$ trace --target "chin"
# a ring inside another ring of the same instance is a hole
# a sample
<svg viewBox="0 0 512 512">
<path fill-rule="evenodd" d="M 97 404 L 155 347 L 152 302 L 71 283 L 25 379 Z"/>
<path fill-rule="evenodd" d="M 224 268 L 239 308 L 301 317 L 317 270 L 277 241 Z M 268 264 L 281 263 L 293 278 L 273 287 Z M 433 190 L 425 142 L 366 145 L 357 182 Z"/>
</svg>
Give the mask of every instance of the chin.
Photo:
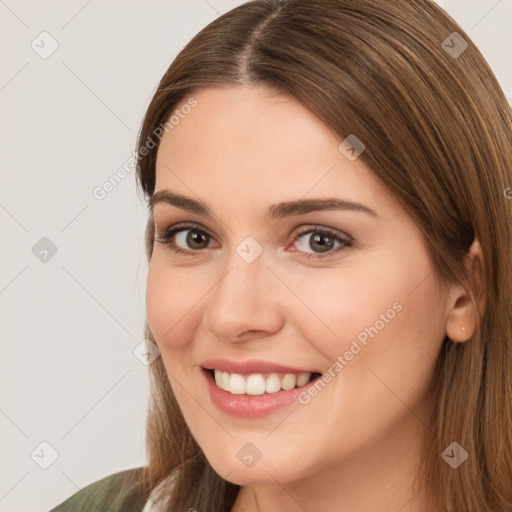
<svg viewBox="0 0 512 512">
<path fill-rule="evenodd" d="M 209 454 L 205 451 L 208 461 L 216 473 L 224 479 L 234 484 L 243 486 L 247 485 L 266 484 L 274 484 L 277 482 L 284 482 L 302 478 L 303 471 L 297 471 L 299 467 L 289 461 L 281 454 L 274 452 L 270 455 L 266 456 L 262 453 L 260 458 L 251 460 L 249 454 L 253 448 L 242 444 L 242 449 L 238 448 L 233 457 L 228 457 L 229 449 L 225 446 L 220 449 L 220 453 Z"/>
</svg>

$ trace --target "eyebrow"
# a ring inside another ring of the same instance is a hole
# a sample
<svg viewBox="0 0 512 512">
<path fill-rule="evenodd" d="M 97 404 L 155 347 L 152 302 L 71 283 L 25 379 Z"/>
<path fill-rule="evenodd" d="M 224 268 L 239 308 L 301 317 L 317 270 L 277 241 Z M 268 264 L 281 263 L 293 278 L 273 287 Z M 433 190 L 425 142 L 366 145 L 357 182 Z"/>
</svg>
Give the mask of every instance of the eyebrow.
<svg viewBox="0 0 512 512">
<path fill-rule="evenodd" d="M 290 216 L 328 210 L 341 210 L 361 212 L 380 220 L 380 216 L 372 209 L 364 204 L 333 197 L 326 198 L 305 199 L 283 202 L 271 206 L 268 211 L 267 216 L 272 219 L 278 219 Z M 206 204 L 202 202 L 186 196 L 167 190 L 160 190 L 151 196 L 148 203 L 149 208 L 153 209 L 156 204 L 162 203 L 174 206 L 184 210 L 204 216 L 208 218 L 213 218 L 213 214 Z"/>
</svg>

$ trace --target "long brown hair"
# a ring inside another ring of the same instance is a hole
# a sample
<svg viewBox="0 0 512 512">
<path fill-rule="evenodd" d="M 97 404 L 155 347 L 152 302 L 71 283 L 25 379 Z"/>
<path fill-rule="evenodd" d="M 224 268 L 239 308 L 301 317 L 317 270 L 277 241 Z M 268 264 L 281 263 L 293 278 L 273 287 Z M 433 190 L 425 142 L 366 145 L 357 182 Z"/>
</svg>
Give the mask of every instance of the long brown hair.
<svg viewBox="0 0 512 512">
<path fill-rule="evenodd" d="M 449 282 L 469 283 L 462 260 L 475 237 L 481 243 L 484 259 L 480 287 L 469 287 L 480 315 L 476 332 L 466 343 L 455 343 L 445 338 L 438 360 L 435 402 L 419 477 L 435 499 L 429 510 L 464 512 L 503 512 L 512 510 L 512 232 L 511 216 L 512 116 L 504 94 L 483 56 L 465 33 L 444 11 L 428 0 L 254 0 L 227 12 L 199 32 L 176 57 L 160 82 L 148 108 L 138 138 L 137 180 L 147 201 L 155 188 L 155 161 L 162 129 L 181 103 L 191 99 L 195 90 L 215 85 L 266 85 L 296 98 L 343 139 L 353 133 L 367 146 L 361 158 L 397 197 L 425 235 L 439 277 Z M 240 488 L 216 475 L 189 431 L 170 386 L 161 357 L 150 366 L 152 388 L 147 421 L 147 462 L 140 485 L 148 491 L 173 473 L 176 481 L 162 495 L 171 511 L 188 511 L 191 507 L 212 512 L 229 512 Z M 455 440 L 470 454 L 455 471 L 441 457 L 442 452 Z M 151 259 L 155 228 L 150 209 L 146 235 L 147 258 Z M 146 338 L 156 341 L 146 323 Z"/>
</svg>

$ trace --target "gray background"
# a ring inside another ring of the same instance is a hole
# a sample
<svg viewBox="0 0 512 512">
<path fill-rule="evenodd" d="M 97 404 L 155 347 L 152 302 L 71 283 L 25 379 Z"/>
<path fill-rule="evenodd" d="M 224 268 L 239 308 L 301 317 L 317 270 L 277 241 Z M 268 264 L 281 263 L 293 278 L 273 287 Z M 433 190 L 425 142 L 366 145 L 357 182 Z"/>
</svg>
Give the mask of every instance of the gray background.
<svg viewBox="0 0 512 512">
<path fill-rule="evenodd" d="M 133 151 L 141 119 L 157 82 L 177 53 L 195 33 L 222 13 L 244 2 L 220 0 L 107 0 L 54 1 L 0 0 L 1 45 L 0 98 L 2 115 L 0 205 L 2 244 L 0 268 L 1 356 L 0 459 L 3 465 L 0 486 L 0 511 L 46 511 L 82 487 L 106 475 L 145 464 L 144 429 L 149 386 L 148 369 L 133 352 L 143 339 L 146 263 L 142 244 L 146 211 L 135 190 L 134 170 L 128 166 L 127 176 L 100 201 L 92 192 L 127 162 Z M 446 0 L 438 2 L 458 21 L 484 53 L 508 97 L 512 97 L 512 0 Z M 46 56 L 57 42 L 57 51 Z"/>
</svg>

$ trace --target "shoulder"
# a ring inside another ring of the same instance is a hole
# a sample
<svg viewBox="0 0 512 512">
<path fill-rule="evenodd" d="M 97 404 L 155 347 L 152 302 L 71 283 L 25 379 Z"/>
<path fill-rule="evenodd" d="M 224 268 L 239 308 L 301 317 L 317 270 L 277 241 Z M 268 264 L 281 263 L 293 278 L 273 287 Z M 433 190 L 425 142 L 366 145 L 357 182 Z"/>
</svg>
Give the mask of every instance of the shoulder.
<svg viewBox="0 0 512 512">
<path fill-rule="evenodd" d="M 134 494 L 134 485 L 139 481 L 143 468 L 139 467 L 112 474 L 88 485 L 49 512 L 141 512 L 149 496 Z"/>
</svg>

